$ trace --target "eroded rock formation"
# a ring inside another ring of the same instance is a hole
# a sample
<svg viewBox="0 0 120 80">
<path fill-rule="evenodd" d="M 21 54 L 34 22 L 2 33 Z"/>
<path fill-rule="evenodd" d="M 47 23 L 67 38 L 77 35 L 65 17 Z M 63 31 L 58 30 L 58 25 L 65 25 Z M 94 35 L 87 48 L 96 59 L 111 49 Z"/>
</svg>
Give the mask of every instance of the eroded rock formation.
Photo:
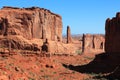
<svg viewBox="0 0 120 80">
<path fill-rule="evenodd" d="M 106 21 L 105 28 L 106 35 L 105 36 L 105 43 L 106 41 L 105 46 L 105 51 L 109 53 L 116 53 L 120 52 L 120 13 L 117 13 L 115 18 L 114 16 L 111 20 L 109 17 Z"/>
<path fill-rule="evenodd" d="M 67 27 L 67 43 L 72 43 L 72 39 L 70 27 L 68 25 Z"/>
<path fill-rule="evenodd" d="M 99 50 L 100 49 L 104 51 L 104 46 L 105 40 L 103 35 L 95 35 L 87 34 L 83 34 L 83 52 L 87 52 L 86 51 L 88 52 L 92 50 Z"/>
<path fill-rule="evenodd" d="M 28 8 L 19 8 L 7 7 L 3 7 L 0 11 L 0 35 L 20 35 L 27 39 L 31 39 L 35 38 L 42 39 L 46 39 L 46 38 L 50 40 L 57 41 L 61 41 L 62 39 L 62 23 L 61 16 L 58 15 L 53 13 L 48 10 L 41 8 L 36 7 Z"/>
<path fill-rule="evenodd" d="M 80 41 L 72 40 L 72 38 L 69 25 L 67 28 L 67 43 L 73 43 L 71 44 L 62 43 L 62 20 L 61 16 L 58 15 L 51 12 L 51 11 L 41 8 L 36 7 L 26 8 L 8 7 L 3 7 L 0 11 L 0 48 L 9 48 L 10 52 L 12 49 L 19 50 L 23 50 L 40 51 L 41 53 L 41 50 L 55 54 L 57 53 L 62 54 L 67 54 L 65 53 L 71 54 L 80 52 L 81 54 L 81 42 Z M 103 39 L 99 36 L 85 35 L 83 39 L 83 49 L 89 50 L 91 48 L 97 49 L 101 49 L 102 41 Z M 44 44 L 44 42 L 47 38 L 49 45 L 48 44 Z M 48 47 L 48 50 L 45 46 L 45 48 L 41 47 L 44 45 Z M 44 50 L 45 49 L 47 50 Z"/>
<path fill-rule="evenodd" d="M 0 10 L 0 48 L 7 48 L 18 49 L 25 50 L 40 51 L 44 41 L 45 40 L 47 39 L 51 41 L 56 41 L 61 42 L 62 40 L 62 17 L 57 14 L 55 14 L 50 11 L 46 9 L 36 7 L 26 8 L 8 7 L 7 8 L 6 6 L 1 9 Z"/>
<path fill-rule="evenodd" d="M 40 52 L 44 51 L 56 54 L 57 53 L 62 54 L 71 53 L 75 53 L 76 48 L 75 47 L 74 45 L 70 44 L 66 44 L 62 43 L 62 17 L 57 14 L 55 14 L 48 10 L 41 8 L 36 7 L 26 8 L 8 7 L 3 7 L 0 11 L 0 52 L 2 48 L 3 49 L 8 49 L 9 47 L 9 50 L 20 50 L 25 51 L 23 50 L 36 51 L 40 51 Z M 49 44 L 49 48 L 46 43 L 45 45 L 44 42 L 47 38 Z M 44 47 L 43 49 L 43 45 L 47 46 L 48 48 Z"/>
<path fill-rule="evenodd" d="M 96 49 L 103 49 L 104 50 L 105 39 L 103 35 L 93 35 L 93 39 L 94 43 L 93 48 Z"/>
</svg>

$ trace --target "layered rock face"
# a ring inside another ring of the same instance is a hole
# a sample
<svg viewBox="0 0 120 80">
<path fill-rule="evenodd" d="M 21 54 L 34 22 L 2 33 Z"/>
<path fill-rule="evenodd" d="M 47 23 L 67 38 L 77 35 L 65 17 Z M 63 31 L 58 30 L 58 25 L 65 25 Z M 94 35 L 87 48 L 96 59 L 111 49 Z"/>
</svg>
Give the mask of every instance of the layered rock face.
<svg viewBox="0 0 120 80">
<path fill-rule="evenodd" d="M 85 49 L 93 48 L 93 36 L 89 34 L 85 35 L 84 33 L 83 36 L 83 51 L 85 51 Z"/>
<path fill-rule="evenodd" d="M 29 40 L 34 38 L 41 39 L 46 39 L 46 38 L 50 40 L 57 41 L 62 41 L 62 21 L 60 16 L 51 12 L 48 10 L 41 8 L 34 7 L 30 8 L 19 8 L 7 7 L 3 7 L 0 11 L 0 35 L 20 35 L 27 39 L 29 39 Z"/>
<path fill-rule="evenodd" d="M 44 40 L 49 39 L 47 40 L 61 42 L 62 40 L 62 17 L 57 14 L 55 14 L 48 10 L 41 8 L 36 7 L 26 8 L 7 7 L 6 7 L 3 7 L 0 11 L 0 48 L 9 48 L 22 50 L 26 50 L 41 51 L 41 47 L 43 44 Z"/>
<path fill-rule="evenodd" d="M 104 44 L 105 40 L 103 35 L 95 35 L 87 34 L 83 34 L 83 52 L 87 52 L 86 51 L 88 52 L 94 49 L 95 50 L 99 50 L 100 49 L 104 51 Z"/>
<path fill-rule="evenodd" d="M 105 28 L 106 35 L 105 36 L 105 51 L 109 53 L 119 53 L 120 51 L 120 12 L 116 14 L 116 17 L 114 17 L 111 19 L 108 18 L 106 21 Z"/>
<path fill-rule="evenodd" d="M 70 27 L 68 25 L 67 27 L 67 43 L 72 43 L 72 39 Z"/>
<path fill-rule="evenodd" d="M 61 16 L 58 15 L 53 13 L 48 10 L 41 8 L 34 7 L 30 8 L 25 8 L 7 7 L 3 7 L 0 11 L 0 53 L 2 49 L 3 50 L 8 50 L 10 49 L 14 51 L 15 50 L 26 51 L 24 50 L 35 51 L 40 51 L 40 52 L 44 51 L 56 54 L 57 53 L 62 54 L 71 53 L 75 53 L 76 47 L 71 44 L 65 44 L 61 42 L 62 40 L 62 20 Z M 44 44 L 46 39 L 48 40 L 48 44 Z M 46 47 L 43 46 L 45 45 Z M 49 43 L 49 47 L 48 45 Z"/>
</svg>

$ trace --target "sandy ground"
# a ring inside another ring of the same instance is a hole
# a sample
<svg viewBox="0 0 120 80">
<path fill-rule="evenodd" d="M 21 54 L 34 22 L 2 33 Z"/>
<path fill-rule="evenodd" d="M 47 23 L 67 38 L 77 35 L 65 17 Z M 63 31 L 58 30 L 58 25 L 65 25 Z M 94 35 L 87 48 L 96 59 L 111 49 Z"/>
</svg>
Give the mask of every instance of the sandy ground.
<svg viewBox="0 0 120 80">
<path fill-rule="evenodd" d="M 75 66 L 79 65 L 83 65 L 87 64 L 91 61 L 93 60 L 95 55 L 91 53 L 87 55 L 86 54 L 82 55 L 70 56 L 58 56 L 44 57 L 40 57 L 35 55 L 33 56 L 25 56 L 24 54 L 24 56 L 20 54 L 14 55 L 7 57 L 2 57 L 1 55 L 0 60 L 0 80 L 94 80 L 92 79 L 93 75 L 92 74 L 84 73 L 77 72 L 73 70 L 71 70 L 63 66 L 63 64 L 70 65 L 75 65 Z"/>
</svg>

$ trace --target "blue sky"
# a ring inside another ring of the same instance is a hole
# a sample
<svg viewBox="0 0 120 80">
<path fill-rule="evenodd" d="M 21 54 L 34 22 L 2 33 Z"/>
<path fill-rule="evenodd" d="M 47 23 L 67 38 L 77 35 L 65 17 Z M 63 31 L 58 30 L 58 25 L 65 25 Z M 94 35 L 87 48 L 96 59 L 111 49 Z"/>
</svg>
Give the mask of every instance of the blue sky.
<svg viewBox="0 0 120 80">
<path fill-rule="evenodd" d="M 62 16 L 63 26 L 63 34 L 67 33 L 66 32 L 66 28 L 68 24 L 71 28 L 71 33 L 74 34 L 91 33 L 95 33 L 99 34 L 100 33 L 104 33 L 105 24 L 105 20 L 109 17 L 111 18 L 115 16 L 117 11 L 118 13 L 120 10 L 120 0 L 0 0 L 0 9 L 3 6 L 8 6 L 23 7 L 27 7 L 36 6 L 48 9 L 55 13 L 60 14 Z"/>
</svg>

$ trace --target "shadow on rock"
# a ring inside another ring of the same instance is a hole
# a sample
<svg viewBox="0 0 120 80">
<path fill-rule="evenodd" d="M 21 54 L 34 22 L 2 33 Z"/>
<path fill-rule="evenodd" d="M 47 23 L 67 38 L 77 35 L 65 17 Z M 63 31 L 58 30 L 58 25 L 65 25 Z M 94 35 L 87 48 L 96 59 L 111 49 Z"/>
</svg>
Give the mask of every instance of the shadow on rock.
<svg viewBox="0 0 120 80">
<path fill-rule="evenodd" d="M 97 78 L 106 78 L 111 80 L 114 79 L 112 80 L 116 79 L 120 79 L 120 54 L 118 53 L 111 53 L 113 54 L 109 53 L 101 53 L 103 54 L 96 55 L 95 59 L 93 61 L 86 65 L 77 65 L 79 66 L 69 65 L 63 64 L 63 66 L 71 70 L 72 70 L 82 73 L 87 73 L 91 74 L 89 73 L 102 74 L 109 74 L 106 76 L 101 76 L 103 77 L 97 76 L 94 77 Z"/>
</svg>

